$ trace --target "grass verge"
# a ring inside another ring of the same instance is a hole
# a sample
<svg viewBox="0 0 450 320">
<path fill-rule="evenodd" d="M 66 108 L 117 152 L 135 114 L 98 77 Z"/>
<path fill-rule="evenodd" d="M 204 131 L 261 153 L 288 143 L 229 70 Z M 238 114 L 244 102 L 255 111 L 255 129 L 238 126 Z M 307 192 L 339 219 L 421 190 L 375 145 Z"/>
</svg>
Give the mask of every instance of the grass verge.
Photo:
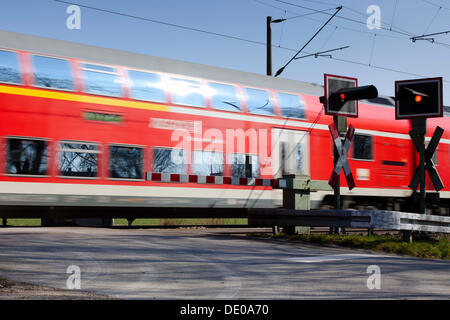
<svg viewBox="0 0 450 320">
<path fill-rule="evenodd" d="M 132 226 L 158 226 L 197 225 L 248 225 L 248 219 L 242 218 L 206 218 L 202 219 L 196 218 L 188 218 L 180 219 L 175 218 L 171 219 L 137 219 L 133 221 Z M 128 225 L 128 221 L 125 219 L 114 219 L 114 226 L 124 226 Z"/>
<path fill-rule="evenodd" d="M 135 219 L 132 224 L 134 226 L 174 226 L 181 225 L 179 226 L 188 225 L 248 225 L 248 219 L 244 218 L 220 218 L 200 219 L 196 218 L 188 219 L 156 219 L 148 218 L 146 219 Z M 13 219 L 7 218 L 7 226 L 14 227 L 32 227 L 41 226 L 41 219 Z M 114 219 L 114 226 L 127 226 L 128 224 L 127 219 L 122 219 Z M 3 221 L 0 220 L 0 227 Z"/>
<path fill-rule="evenodd" d="M 272 237 L 277 238 L 281 238 L 294 241 L 297 240 L 313 243 L 324 244 L 332 244 L 347 247 L 360 248 L 391 253 L 400 254 L 423 258 L 442 259 L 450 259 L 450 240 L 447 236 L 437 239 L 422 241 L 415 241 L 411 243 L 403 242 L 402 239 L 394 236 L 386 235 L 360 236 L 362 235 L 335 235 L 313 234 L 307 234 L 289 235 L 281 233 Z"/>
</svg>

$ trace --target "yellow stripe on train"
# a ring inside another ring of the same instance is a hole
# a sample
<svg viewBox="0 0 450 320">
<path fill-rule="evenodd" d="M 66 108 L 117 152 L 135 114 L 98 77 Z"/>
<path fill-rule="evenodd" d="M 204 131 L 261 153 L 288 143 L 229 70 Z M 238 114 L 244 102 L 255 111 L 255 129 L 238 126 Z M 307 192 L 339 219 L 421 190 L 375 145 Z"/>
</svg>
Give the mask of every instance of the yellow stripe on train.
<svg viewBox="0 0 450 320">
<path fill-rule="evenodd" d="M 27 96 L 60 100 L 80 102 L 94 104 L 132 108 L 160 111 L 168 111 L 168 107 L 164 105 L 143 102 L 122 100 L 103 97 L 91 96 L 75 94 L 74 93 L 58 92 L 17 87 L 0 85 L 0 93 Z"/>
</svg>

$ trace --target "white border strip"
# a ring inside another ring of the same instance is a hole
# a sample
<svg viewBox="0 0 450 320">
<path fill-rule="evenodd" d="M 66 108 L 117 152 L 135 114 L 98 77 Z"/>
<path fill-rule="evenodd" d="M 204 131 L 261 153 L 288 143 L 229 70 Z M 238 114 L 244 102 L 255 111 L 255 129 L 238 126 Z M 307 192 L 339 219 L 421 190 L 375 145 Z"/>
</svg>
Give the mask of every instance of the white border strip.
<svg viewBox="0 0 450 320">
<path fill-rule="evenodd" d="M 168 108 L 170 112 L 193 115 L 194 114 L 200 116 L 211 117 L 225 119 L 245 121 L 264 123 L 282 126 L 288 126 L 311 129 L 311 128 L 328 131 L 329 129 L 327 125 L 319 124 L 315 124 L 308 122 L 303 122 L 291 120 L 283 120 L 253 115 L 235 114 L 223 113 L 223 112 L 200 109 L 193 111 L 192 109 L 183 107 L 169 106 Z M 410 136 L 407 134 L 395 133 L 372 130 L 356 129 L 356 133 L 373 135 L 374 136 L 386 137 L 410 140 Z M 450 144 L 450 139 L 441 139 L 440 143 Z M 427 137 L 426 140 L 432 139 Z"/>
</svg>

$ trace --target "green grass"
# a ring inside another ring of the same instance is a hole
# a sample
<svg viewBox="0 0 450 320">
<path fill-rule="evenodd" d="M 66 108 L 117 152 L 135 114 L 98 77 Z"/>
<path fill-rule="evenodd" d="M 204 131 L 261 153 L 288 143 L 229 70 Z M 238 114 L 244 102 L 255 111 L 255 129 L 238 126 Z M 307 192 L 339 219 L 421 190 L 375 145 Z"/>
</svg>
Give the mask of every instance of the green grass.
<svg viewBox="0 0 450 320">
<path fill-rule="evenodd" d="M 214 218 L 208 219 L 203 219 L 137 219 L 133 221 L 132 226 L 148 226 L 189 225 L 248 225 L 248 220 L 244 218 Z M 18 227 L 30 227 L 41 226 L 41 219 L 7 219 L 7 226 Z M 114 219 L 114 224 L 117 226 L 127 226 L 129 222 L 125 219 Z M 0 218 L 0 226 L 2 222 Z"/>
<path fill-rule="evenodd" d="M 299 240 L 307 242 L 322 244 L 331 244 L 355 248 L 360 248 L 391 253 L 414 256 L 414 257 L 438 259 L 450 259 L 450 239 L 447 237 L 441 237 L 440 239 L 423 241 L 414 241 L 411 243 L 404 242 L 400 237 L 385 235 L 361 236 L 362 235 L 334 235 L 312 234 L 308 234 L 288 235 L 281 233 L 273 237 L 282 238 L 290 240 Z"/>
<path fill-rule="evenodd" d="M 7 219 L 7 226 L 21 227 L 26 226 L 41 226 L 41 219 Z M 2 226 L 2 219 L 0 219 L 0 223 Z"/>
</svg>

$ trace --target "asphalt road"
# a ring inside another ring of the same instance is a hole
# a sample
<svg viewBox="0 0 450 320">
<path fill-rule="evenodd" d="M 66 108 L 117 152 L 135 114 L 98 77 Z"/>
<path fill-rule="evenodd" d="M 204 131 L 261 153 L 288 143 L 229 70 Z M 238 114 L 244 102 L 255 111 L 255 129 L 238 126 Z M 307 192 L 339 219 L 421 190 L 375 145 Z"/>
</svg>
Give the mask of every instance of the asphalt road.
<svg viewBox="0 0 450 320">
<path fill-rule="evenodd" d="M 90 228 L 0 228 L 0 277 L 63 289 L 80 283 L 80 289 L 121 299 L 339 299 L 450 299 L 450 261 L 421 259 L 333 247 L 328 247 L 266 239 L 257 239 L 235 234 L 227 234 L 226 230 L 178 230 L 145 229 L 137 230 Z"/>
</svg>

